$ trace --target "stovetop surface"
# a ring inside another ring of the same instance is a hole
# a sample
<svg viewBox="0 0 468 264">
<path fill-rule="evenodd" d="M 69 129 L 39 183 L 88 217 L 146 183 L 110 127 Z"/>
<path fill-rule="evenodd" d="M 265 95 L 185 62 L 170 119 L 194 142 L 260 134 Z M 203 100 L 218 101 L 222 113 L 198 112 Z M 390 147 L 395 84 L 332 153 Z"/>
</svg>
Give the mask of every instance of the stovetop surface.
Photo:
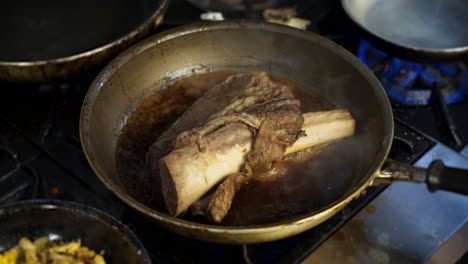
<svg viewBox="0 0 468 264">
<path fill-rule="evenodd" d="M 147 249 L 155 263 L 295 263 L 300 261 L 316 249 L 350 219 L 383 191 L 386 187 L 370 187 L 364 195 L 354 201 L 333 217 L 316 228 L 290 238 L 268 243 L 249 245 L 222 245 L 197 241 L 176 235 L 165 230 L 146 219 L 122 202 L 100 182 L 89 166 L 81 148 L 78 129 L 79 115 L 83 99 L 96 72 L 77 79 L 63 84 L 25 85 L 1 84 L 3 94 L 0 99 L 0 205 L 20 200 L 39 198 L 70 200 L 90 205 L 107 212 L 119 219 L 137 234 Z M 439 130 L 440 124 L 435 123 L 431 106 L 408 106 L 392 101 L 395 118 L 395 139 L 389 158 L 406 163 L 413 163 L 436 144 L 434 138 L 451 145 L 450 139 L 444 138 Z M 329 30 L 323 34 L 354 52 L 360 39 L 352 29 L 338 27 L 347 23 L 339 20 L 346 19 L 341 15 L 332 21 L 322 20 L 322 26 Z M 178 25 L 197 21 L 201 11 L 183 1 L 174 1 L 169 10 L 166 21 L 159 31 Z M 468 139 L 468 124 L 464 115 L 468 112 L 468 105 L 466 101 L 449 106 L 462 137 Z M 307 6 L 301 9 L 303 15 L 316 16 L 316 1 L 311 1 Z M 238 12 L 231 12 L 232 17 L 243 16 Z M 312 29 L 318 29 L 319 25 L 315 24 Z M 332 5 L 325 8 L 334 10 Z"/>
</svg>

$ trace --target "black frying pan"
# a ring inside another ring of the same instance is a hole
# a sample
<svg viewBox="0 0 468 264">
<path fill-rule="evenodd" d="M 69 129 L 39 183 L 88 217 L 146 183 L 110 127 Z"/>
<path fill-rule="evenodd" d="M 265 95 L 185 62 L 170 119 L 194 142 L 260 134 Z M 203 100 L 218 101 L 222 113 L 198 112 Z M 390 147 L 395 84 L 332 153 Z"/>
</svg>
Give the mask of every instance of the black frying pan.
<svg viewBox="0 0 468 264">
<path fill-rule="evenodd" d="M 468 1 L 464 0 L 341 0 L 343 8 L 353 21 L 366 31 L 369 40 L 390 54 L 408 59 L 427 62 L 446 61 L 459 58 L 468 54 Z"/>
<path fill-rule="evenodd" d="M 33 0 L 7 0 L 0 3 L 0 80 L 19 82 L 47 82 L 60 80 L 77 75 L 100 64 L 109 58 L 149 32 L 154 25 L 160 23 L 169 0 L 88 0 L 72 1 L 50 0 L 37 1 Z"/>
<path fill-rule="evenodd" d="M 108 264 L 150 264 L 151 262 L 146 251 L 133 233 L 116 219 L 98 210 L 82 205 L 70 202 L 39 200 L 33 200 L 31 201 L 23 202 L 10 205 L 4 207 L 0 207 L 0 253 L 15 246 L 21 237 L 26 237 L 30 239 L 36 239 L 40 237 L 47 236 L 52 240 L 67 242 L 81 239 L 83 245 L 88 247 L 98 252 L 104 250 L 104 257 Z"/>
</svg>

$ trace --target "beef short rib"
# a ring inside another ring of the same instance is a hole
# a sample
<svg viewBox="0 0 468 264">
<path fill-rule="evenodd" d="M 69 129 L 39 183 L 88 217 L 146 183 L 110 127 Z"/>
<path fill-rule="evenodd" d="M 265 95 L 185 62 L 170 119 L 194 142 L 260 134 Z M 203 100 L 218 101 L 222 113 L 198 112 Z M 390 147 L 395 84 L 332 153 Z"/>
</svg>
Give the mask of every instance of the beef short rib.
<svg viewBox="0 0 468 264">
<path fill-rule="evenodd" d="M 178 149 L 196 141 L 200 151 L 204 151 L 204 138 L 209 134 L 226 125 L 237 122 L 247 124 L 255 133 L 253 146 L 241 171 L 230 175 L 220 184 L 209 199 L 206 210 L 198 210 L 198 212 L 205 212 L 214 222 L 220 222 L 228 212 L 236 191 L 253 176 L 258 175 L 270 169 L 272 163 L 282 158 L 287 147 L 291 146 L 301 135 L 301 129 L 304 119 L 300 110 L 300 101 L 294 98 L 291 90 L 286 86 L 273 81 L 264 72 L 233 75 L 229 77 L 221 84 L 212 88 L 200 98 L 165 132 L 158 139 L 150 148 L 146 158 L 152 177 L 160 177 L 160 159 L 174 149 Z M 163 192 L 165 187 L 163 182 Z"/>
</svg>

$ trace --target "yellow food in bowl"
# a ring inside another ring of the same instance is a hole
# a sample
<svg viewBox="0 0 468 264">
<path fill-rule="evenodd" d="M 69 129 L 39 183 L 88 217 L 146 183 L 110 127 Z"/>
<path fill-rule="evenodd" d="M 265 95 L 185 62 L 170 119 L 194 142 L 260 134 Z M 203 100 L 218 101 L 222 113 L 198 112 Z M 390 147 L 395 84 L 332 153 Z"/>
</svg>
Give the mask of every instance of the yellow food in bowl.
<svg viewBox="0 0 468 264">
<path fill-rule="evenodd" d="M 48 237 L 43 237 L 32 242 L 26 238 L 21 238 L 17 246 L 4 252 L 4 253 L 0 255 L 0 264 L 104 264 L 106 263 L 102 255 L 81 245 L 81 240 L 67 243 L 58 243 L 50 241 Z"/>
</svg>

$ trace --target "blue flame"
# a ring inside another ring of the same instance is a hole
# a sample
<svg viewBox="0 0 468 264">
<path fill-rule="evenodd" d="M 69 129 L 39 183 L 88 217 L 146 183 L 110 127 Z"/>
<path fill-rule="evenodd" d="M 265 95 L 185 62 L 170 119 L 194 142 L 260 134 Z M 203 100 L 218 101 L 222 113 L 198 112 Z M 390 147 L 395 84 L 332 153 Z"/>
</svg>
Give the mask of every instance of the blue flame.
<svg viewBox="0 0 468 264">
<path fill-rule="evenodd" d="M 431 93 L 430 87 L 435 81 L 441 88 L 445 85 L 443 79 L 448 78 L 457 78 L 457 66 L 453 64 L 422 64 L 406 61 L 396 58 L 391 58 L 389 62 L 387 63 L 380 79 L 388 95 L 393 98 L 405 104 L 428 104 Z M 372 69 L 379 63 L 387 59 L 388 55 L 372 46 L 367 42 L 361 39 L 357 55 L 359 59 L 367 66 Z M 468 70 L 464 69 L 464 71 L 461 75 L 457 87 L 454 87 L 445 98 L 446 104 L 461 102 L 468 93 Z M 414 83 L 418 79 L 423 85 Z"/>
</svg>

